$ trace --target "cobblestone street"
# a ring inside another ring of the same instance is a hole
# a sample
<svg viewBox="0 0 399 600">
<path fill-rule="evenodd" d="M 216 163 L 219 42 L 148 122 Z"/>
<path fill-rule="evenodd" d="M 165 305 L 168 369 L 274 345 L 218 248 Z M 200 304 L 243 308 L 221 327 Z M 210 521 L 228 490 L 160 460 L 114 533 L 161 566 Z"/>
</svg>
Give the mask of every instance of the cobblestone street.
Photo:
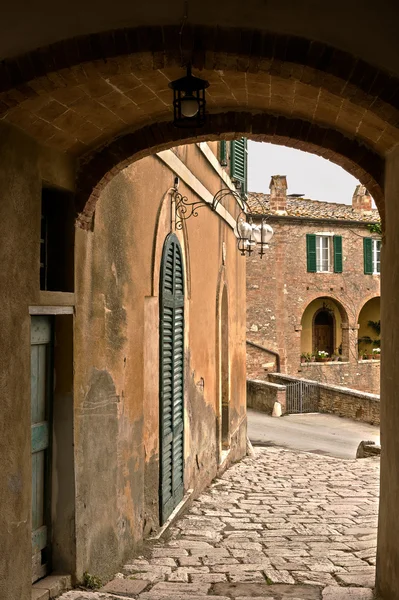
<svg viewBox="0 0 399 600">
<path fill-rule="evenodd" d="M 193 507 L 168 530 L 167 539 L 152 543 L 145 555 L 128 562 L 112 582 L 98 592 L 74 591 L 64 594 L 61 600 L 114 600 L 118 598 L 138 598 L 142 600 L 204 600 L 209 597 L 215 600 L 284 600 L 371 600 L 375 569 L 379 458 L 348 461 L 306 453 L 273 448 L 257 449 L 255 458 L 247 458 L 230 469 L 193 503 Z"/>
</svg>

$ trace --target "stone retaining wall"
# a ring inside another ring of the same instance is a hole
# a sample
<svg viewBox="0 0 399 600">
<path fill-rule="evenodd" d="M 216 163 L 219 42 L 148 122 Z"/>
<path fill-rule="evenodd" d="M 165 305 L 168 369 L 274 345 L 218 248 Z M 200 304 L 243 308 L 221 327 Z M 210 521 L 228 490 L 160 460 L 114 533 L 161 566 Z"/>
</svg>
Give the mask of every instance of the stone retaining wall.
<svg viewBox="0 0 399 600">
<path fill-rule="evenodd" d="M 319 401 L 319 412 L 333 414 L 376 425 L 380 425 L 380 396 L 339 386 L 319 383 L 320 396 Z M 282 374 L 272 373 L 268 375 L 269 381 L 247 380 L 247 399 L 248 406 L 271 414 L 275 400 L 282 404 L 282 412 L 286 412 L 286 394 L 285 389 L 287 384 L 297 382 L 298 378 Z M 302 380 L 311 383 L 318 383 L 311 380 Z"/>
<path fill-rule="evenodd" d="M 279 402 L 282 406 L 282 412 L 285 412 L 286 402 L 286 386 L 261 380 L 247 380 L 247 407 L 267 413 L 272 414 L 274 403 Z"/>
</svg>

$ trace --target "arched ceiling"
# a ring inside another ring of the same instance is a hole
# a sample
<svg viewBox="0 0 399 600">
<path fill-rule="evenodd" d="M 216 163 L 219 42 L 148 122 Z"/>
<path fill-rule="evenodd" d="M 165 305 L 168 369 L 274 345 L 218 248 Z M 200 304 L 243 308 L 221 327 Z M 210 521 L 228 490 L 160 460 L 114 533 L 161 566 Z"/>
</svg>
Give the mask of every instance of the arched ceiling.
<svg viewBox="0 0 399 600">
<path fill-rule="evenodd" d="M 239 29 L 201 28 L 190 29 L 187 25 L 180 47 L 176 28 L 124 30 L 90 37 L 67 40 L 56 45 L 0 64 L 0 119 L 15 125 L 46 145 L 79 156 L 130 130 L 138 129 L 150 123 L 171 120 L 171 92 L 168 86 L 170 81 L 182 75 L 182 56 L 190 56 L 196 74 L 209 79 L 208 111 L 215 114 L 233 110 L 280 115 L 330 127 L 384 155 L 399 142 L 399 103 L 398 80 L 350 55 L 300 38 L 263 35 L 258 31 L 244 32 Z"/>
<path fill-rule="evenodd" d="M 91 192 L 107 173 L 106 169 L 118 169 L 139 157 L 141 150 L 146 154 L 188 139 L 171 128 L 171 90 L 167 87 L 170 81 L 182 75 L 181 63 L 192 62 L 194 74 L 210 80 L 207 92 L 209 120 L 207 128 L 193 132 L 193 140 L 203 137 L 205 129 L 209 138 L 215 139 L 221 135 L 274 136 L 276 144 L 300 141 L 310 151 L 331 153 L 328 157 L 355 174 L 371 191 L 382 213 L 382 187 L 384 156 L 399 143 L 399 79 L 376 67 L 376 58 L 369 64 L 357 55 L 340 51 L 352 14 L 349 0 L 347 18 L 340 31 L 342 35 L 335 48 L 309 39 L 238 27 L 185 25 L 181 36 L 179 24 L 114 30 L 63 40 L 52 45 L 0 62 L 0 119 L 23 130 L 42 144 L 77 157 L 81 165 L 103 163 L 92 177 L 86 177 L 81 195 L 88 201 Z M 244 24 L 251 22 L 254 14 L 270 10 L 274 18 L 289 2 L 278 6 L 273 2 L 247 3 L 255 8 L 253 13 L 234 0 L 229 6 L 229 16 L 222 20 L 223 26 L 241 15 Z M 302 3 L 299 23 L 308 25 L 306 14 L 312 3 Z M 204 3 L 204 15 L 216 15 L 215 11 Z M 69 31 L 82 32 L 84 19 Z M 296 9 L 294 4 L 286 20 L 291 22 Z M 145 7 L 139 19 L 150 18 Z M 370 15 L 372 11 L 367 5 L 362 14 Z M 278 132 L 273 130 L 273 123 L 278 123 Z M 339 15 L 339 1 L 335 15 Z M 151 18 L 160 18 L 157 12 Z"/>
<path fill-rule="evenodd" d="M 399 38 L 397 34 L 397 3 L 393 1 L 380 3 L 373 0 L 335 0 L 331 3 L 311 0 L 226 0 L 188 0 L 188 23 L 203 25 L 245 28 L 298 36 L 324 43 L 352 54 L 375 66 L 399 75 Z M 0 23 L 0 59 L 13 57 L 72 37 L 128 27 L 175 25 L 182 21 L 184 0 L 149 0 L 145 2 L 135 2 L 124 0 L 70 0 L 66 3 L 41 0 L 34 2 L 26 0 L 15 0 L 3 6 Z"/>
</svg>

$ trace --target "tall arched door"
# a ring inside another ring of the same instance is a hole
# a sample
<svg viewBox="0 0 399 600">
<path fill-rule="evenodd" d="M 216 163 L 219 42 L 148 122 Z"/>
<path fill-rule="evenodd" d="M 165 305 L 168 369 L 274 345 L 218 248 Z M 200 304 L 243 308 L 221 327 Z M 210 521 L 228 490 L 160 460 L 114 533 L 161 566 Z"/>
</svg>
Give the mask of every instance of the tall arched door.
<svg viewBox="0 0 399 600">
<path fill-rule="evenodd" d="M 160 519 L 163 524 L 182 499 L 184 491 L 184 272 L 181 247 L 175 234 L 170 234 L 167 238 L 164 245 L 162 260 L 160 284 L 160 464 Z"/>
</svg>

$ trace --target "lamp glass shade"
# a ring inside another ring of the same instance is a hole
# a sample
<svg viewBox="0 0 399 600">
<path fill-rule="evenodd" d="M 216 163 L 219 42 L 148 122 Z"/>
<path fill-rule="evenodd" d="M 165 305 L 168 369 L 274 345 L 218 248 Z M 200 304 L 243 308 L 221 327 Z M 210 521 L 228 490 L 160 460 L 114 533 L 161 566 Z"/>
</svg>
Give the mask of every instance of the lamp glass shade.
<svg viewBox="0 0 399 600">
<path fill-rule="evenodd" d="M 192 118 L 198 113 L 199 109 L 199 104 L 197 99 L 191 94 L 188 94 L 182 98 L 180 103 L 181 105 L 181 112 L 184 117 Z"/>
</svg>

